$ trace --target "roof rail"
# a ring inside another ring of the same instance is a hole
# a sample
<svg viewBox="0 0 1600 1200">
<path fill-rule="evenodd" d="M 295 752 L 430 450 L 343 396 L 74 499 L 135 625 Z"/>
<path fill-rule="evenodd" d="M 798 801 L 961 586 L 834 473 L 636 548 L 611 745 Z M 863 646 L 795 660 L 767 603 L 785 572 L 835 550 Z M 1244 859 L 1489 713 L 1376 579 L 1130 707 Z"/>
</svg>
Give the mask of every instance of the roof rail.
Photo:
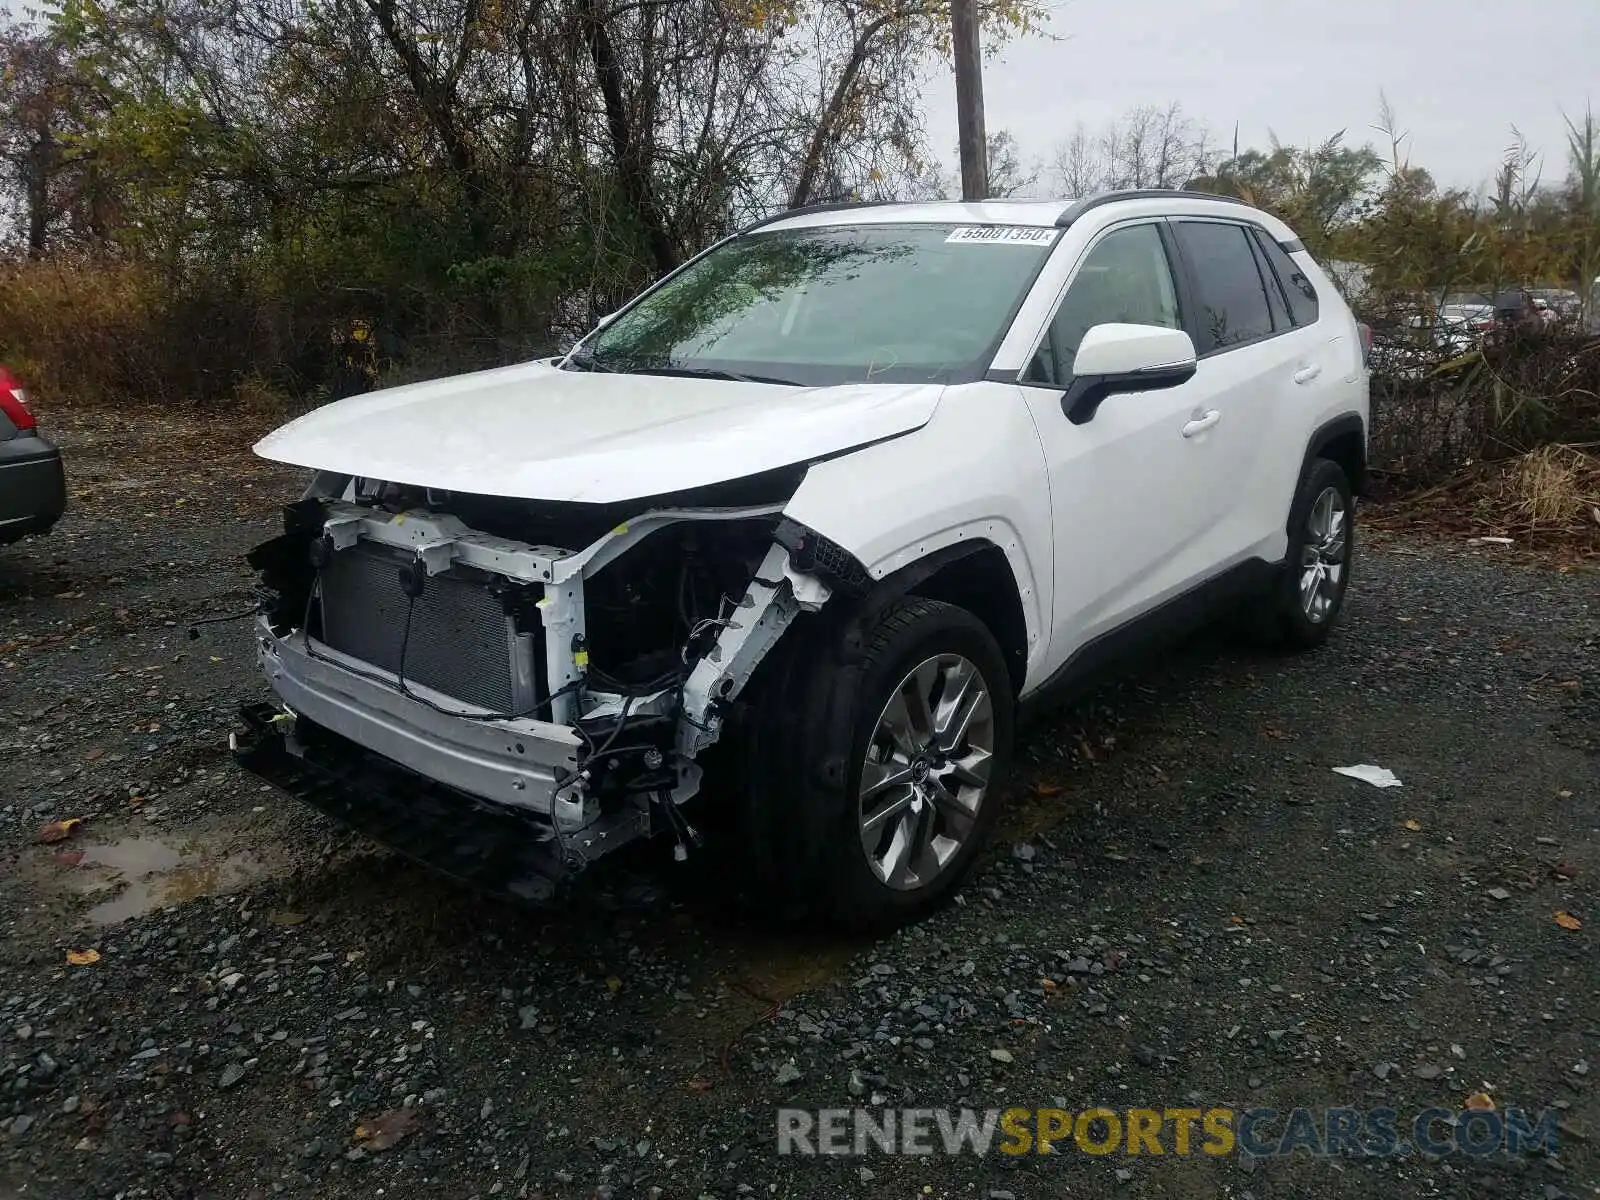
<svg viewBox="0 0 1600 1200">
<path fill-rule="evenodd" d="M 757 220 L 739 230 L 739 235 L 746 234 L 771 224 L 794 217 L 837 211 L 842 211 L 889 205 L 898 201 L 839 201 L 814 203 L 787 209 Z"/>
<path fill-rule="evenodd" d="M 1067 228 L 1089 211 L 1108 204 L 1126 201 L 1150 199 L 1181 199 L 1214 201 L 1242 205 L 1246 205 L 1245 201 L 1236 197 L 1192 190 L 1176 189 L 1130 189 L 1106 191 L 1090 195 L 1073 203 L 1054 221 L 1057 228 Z"/>
</svg>

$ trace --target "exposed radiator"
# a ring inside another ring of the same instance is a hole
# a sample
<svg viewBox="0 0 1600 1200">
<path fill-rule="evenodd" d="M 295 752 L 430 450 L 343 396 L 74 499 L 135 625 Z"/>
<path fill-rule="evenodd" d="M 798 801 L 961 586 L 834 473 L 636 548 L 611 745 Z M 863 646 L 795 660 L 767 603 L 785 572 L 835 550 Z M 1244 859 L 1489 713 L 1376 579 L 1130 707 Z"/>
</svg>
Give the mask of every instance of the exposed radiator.
<svg viewBox="0 0 1600 1200">
<path fill-rule="evenodd" d="M 468 705 L 499 713 L 528 713 L 537 698 L 536 639 L 531 633 L 518 634 L 501 601 L 481 579 L 453 570 L 429 577 L 411 613 L 409 638 L 405 642 L 404 678 L 407 683 L 424 686 Z M 390 673 L 399 674 L 410 599 L 400 584 L 399 570 L 411 557 L 382 547 L 360 544 L 335 553 L 321 572 L 321 641 L 331 648 Z"/>
</svg>

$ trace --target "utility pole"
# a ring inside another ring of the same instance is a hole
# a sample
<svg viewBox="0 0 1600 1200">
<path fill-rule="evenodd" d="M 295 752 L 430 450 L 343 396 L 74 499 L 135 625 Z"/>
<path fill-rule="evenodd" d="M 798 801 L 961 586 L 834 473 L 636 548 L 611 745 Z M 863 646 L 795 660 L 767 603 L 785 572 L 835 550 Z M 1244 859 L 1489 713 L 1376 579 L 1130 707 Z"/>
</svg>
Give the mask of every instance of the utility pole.
<svg viewBox="0 0 1600 1200">
<path fill-rule="evenodd" d="M 951 7 L 958 118 L 958 129 L 962 184 L 962 198 L 968 202 L 988 198 L 987 167 L 987 146 L 985 129 L 977 0 L 952 0 Z"/>
</svg>

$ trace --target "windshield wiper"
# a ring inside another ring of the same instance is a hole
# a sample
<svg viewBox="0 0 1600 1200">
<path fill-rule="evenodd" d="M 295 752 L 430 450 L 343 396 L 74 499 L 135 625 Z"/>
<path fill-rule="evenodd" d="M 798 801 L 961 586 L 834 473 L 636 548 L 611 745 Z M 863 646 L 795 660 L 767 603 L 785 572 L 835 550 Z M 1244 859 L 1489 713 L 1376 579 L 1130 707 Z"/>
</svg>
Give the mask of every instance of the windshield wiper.
<svg viewBox="0 0 1600 1200">
<path fill-rule="evenodd" d="M 592 352 L 584 356 L 568 355 L 565 361 L 568 366 L 580 370 L 602 373 L 615 373 L 616 368 L 601 364 Z"/>
<path fill-rule="evenodd" d="M 799 387 L 804 385 L 792 380 L 778 377 L 746 374 L 715 368 L 657 365 L 630 365 L 627 369 L 629 373 L 698 378 Z"/>
</svg>

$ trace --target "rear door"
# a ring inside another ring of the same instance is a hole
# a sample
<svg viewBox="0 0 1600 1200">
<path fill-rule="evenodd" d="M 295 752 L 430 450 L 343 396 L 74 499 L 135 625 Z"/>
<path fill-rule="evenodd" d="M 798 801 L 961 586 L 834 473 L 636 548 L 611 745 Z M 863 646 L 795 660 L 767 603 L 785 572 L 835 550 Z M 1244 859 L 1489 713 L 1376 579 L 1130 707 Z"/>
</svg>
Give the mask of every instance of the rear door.
<svg viewBox="0 0 1600 1200">
<path fill-rule="evenodd" d="M 1286 298 L 1295 333 L 1289 341 L 1291 369 L 1288 387 L 1278 397 L 1262 435 L 1274 450 L 1264 456 L 1252 478 L 1252 505 L 1260 516 L 1260 556 L 1276 560 L 1286 543 L 1286 516 L 1299 477 L 1308 438 L 1328 417 L 1366 410 L 1365 366 L 1357 330 L 1350 312 L 1298 241 L 1284 247 L 1262 228 L 1252 231 L 1269 273 L 1269 281 L 1276 281 Z"/>
<path fill-rule="evenodd" d="M 1170 222 L 1185 274 L 1187 322 L 1199 359 L 1197 376 L 1220 397 L 1215 456 L 1222 489 L 1215 505 L 1217 523 L 1205 536 L 1210 557 L 1219 570 L 1254 557 L 1276 562 L 1285 551 L 1288 495 L 1280 495 L 1283 460 L 1290 456 L 1297 472 L 1304 447 L 1304 430 L 1291 405 L 1294 393 L 1315 383 L 1325 368 L 1310 330 L 1296 323 L 1291 302 L 1271 265 L 1259 226 L 1241 221 L 1184 217 Z M 1301 444 L 1290 449 L 1288 443 L 1298 435 Z M 1303 294 L 1293 302 L 1305 307 Z"/>
</svg>

